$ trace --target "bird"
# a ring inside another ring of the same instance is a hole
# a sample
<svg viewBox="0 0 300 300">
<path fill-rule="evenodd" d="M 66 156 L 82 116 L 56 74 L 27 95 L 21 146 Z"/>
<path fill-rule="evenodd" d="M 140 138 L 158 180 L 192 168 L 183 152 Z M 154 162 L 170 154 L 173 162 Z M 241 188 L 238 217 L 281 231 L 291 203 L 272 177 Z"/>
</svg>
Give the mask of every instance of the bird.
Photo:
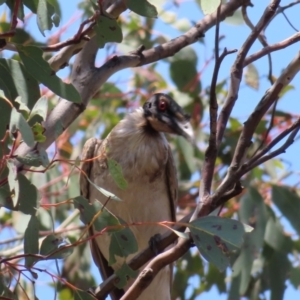
<svg viewBox="0 0 300 300">
<path fill-rule="evenodd" d="M 80 176 L 80 185 L 81 195 L 91 203 L 99 201 L 112 213 L 128 224 L 140 222 L 152 222 L 150 225 L 130 227 L 137 241 L 138 251 L 126 257 L 127 262 L 140 251 L 148 247 L 150 239 L 155 236 L 164 234 L 167 230 L 164 226 L 152 225 L 154 222 L 169 221 L 176 221 L 176 206 L 178 190 L 177 173 L 170 145 L 169 145 L 164 133 L 176 134 L 183 137 L 192 142 L 194 138 L 189 115 L 185 113 L 181 106 L 169 95 L 161 93 L 157 93 L 150 96 L 143 106 L 129 113 L 115 126 L 103 141 L 96 138 L 91 138 L 85 143 L 82 153 L 82 172 Z M 105 279 L 121 266 L 125 259 L 118 259 L 112 266 L 108 266 L 110 237 L 107 233 L 91 239 L 90 244 L 93 259 L 100 271 L 102 278 Z M 172 273 L 172 266 L 165 266 L 138 298 L 138 300 L 171 300 Z M 119 188 L 108 170 L 107 159 L 114 159 L 121 167 L 123 175 L 128 184 L 126 189 Z M 119 197 L 123 201 L 107 201 L 107 197 L 100 193 L 91 182 Z M 112 299 L 118 299 L 129 288 L 130 282 L 122 291 L 118 290 L 111 294 Z M 95 230 L 92 225 L 89 230 L 91 236 L 96 234 Z"/>
</svg>

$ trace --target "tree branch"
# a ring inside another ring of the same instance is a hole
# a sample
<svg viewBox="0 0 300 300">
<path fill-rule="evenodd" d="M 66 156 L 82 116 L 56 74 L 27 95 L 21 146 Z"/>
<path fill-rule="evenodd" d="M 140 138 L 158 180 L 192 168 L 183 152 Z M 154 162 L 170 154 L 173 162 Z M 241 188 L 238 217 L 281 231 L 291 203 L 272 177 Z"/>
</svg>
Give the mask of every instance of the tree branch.
<svg viewBox="0 0 300 300">
<path fill-rule="evenodd" d="M 243 66 L 246 56 L 252 45 L 257 39 L 261 32 L 273 17 L 280 2 L 279 0 L 273 0 L 268 6 L 265 10 L 257 25 L 256 25 L 243 45 L 237 55 L 237 58 L 234 63 L 231 69 L 230 84 L 228 94 L 218 120 L 217 129 L 217 145 L 219 146 L 222 140 L 228 120 L 234 105 L 238 97 L 238 92 L 240 84 L 242 77 Z"/>
</svg>

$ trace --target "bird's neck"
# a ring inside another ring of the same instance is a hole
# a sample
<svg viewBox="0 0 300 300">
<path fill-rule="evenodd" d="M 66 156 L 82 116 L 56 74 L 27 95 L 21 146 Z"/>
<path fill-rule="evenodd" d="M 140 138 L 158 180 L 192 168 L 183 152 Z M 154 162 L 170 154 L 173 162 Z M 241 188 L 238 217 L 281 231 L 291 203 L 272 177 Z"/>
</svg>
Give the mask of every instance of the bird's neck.
<svg viewBox="0 0 300 300">
<path fill-rule="evenodd" d="M 168 155 L 168 144 L 164 134 L 156 131 L 148 124 L 142 108 L 141 108 L 129 114 L 113 129 L 108 138 L 109 157 L 118 161 L 118 162 L 122 167 L 124 175 L 135 174 L 146 174 L 152 177 L 159 172 L 166 163 Z"/>
</svg>

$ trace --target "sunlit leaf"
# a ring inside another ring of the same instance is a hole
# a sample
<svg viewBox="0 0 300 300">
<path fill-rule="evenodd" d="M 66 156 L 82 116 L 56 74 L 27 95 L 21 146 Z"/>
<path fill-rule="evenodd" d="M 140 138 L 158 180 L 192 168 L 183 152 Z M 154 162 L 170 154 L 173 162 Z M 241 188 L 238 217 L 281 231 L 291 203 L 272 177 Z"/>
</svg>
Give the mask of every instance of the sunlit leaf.
<svg viewBox="0 0 300 300">
<path fill-rule="evenodd" d="M 200 6 L 204 14 L 205 15 L 210 14 L 217 10 L 217 9 L 221 2 L 221 0 L 197 0 L 200 2 Z"/>
<path fill-rule="evenodd" d="M 36 142 L 42 143 L 46 141 L 46 137 L 43 133 L 45 132 L 45 129 L 41 124 L 36 122 L 32 127 L 33 135 L 34 133 L 34 138 Z"/>
<path fill-rule="evenodd" d="M 193 221 L 189 227 L 194 241 L 200 252 L 203 256 L 206 259 L 210 262 L 215 264 L 222 272 L 229 264 L 229 258 L 231 254 L 242 246 L 245 229 L 243 224 L 236 220 L 211 216 L 207 216 Z"/>
<path fill-rule="evenodd" d="M 121 42 L 123 38 L 122 31 L 118 24 L 116 20 L 109 17 L 108 16 L 100 15 L 97 19 L 97 24 L 96 22 L 95 30 L 97 37 L 97 41 L 99 48 L 103 48 L 106 43 L 111 42 L 115 42 L 119 43 Z"/>
</svg>

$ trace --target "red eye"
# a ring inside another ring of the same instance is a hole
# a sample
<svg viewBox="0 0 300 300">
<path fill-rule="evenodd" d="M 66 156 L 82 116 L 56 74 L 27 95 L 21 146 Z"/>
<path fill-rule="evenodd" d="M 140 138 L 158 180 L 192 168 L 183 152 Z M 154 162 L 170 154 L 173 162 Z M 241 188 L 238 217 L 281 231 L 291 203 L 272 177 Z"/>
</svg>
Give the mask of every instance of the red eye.
<svg viewBox="0 0 300 300">
<path fill-rule="evenodd" d="M 160 101 L 158 106 L 160 111 L 165 111 L 167 108 L 167 102 L 163 100 Z"/>
</svg>

